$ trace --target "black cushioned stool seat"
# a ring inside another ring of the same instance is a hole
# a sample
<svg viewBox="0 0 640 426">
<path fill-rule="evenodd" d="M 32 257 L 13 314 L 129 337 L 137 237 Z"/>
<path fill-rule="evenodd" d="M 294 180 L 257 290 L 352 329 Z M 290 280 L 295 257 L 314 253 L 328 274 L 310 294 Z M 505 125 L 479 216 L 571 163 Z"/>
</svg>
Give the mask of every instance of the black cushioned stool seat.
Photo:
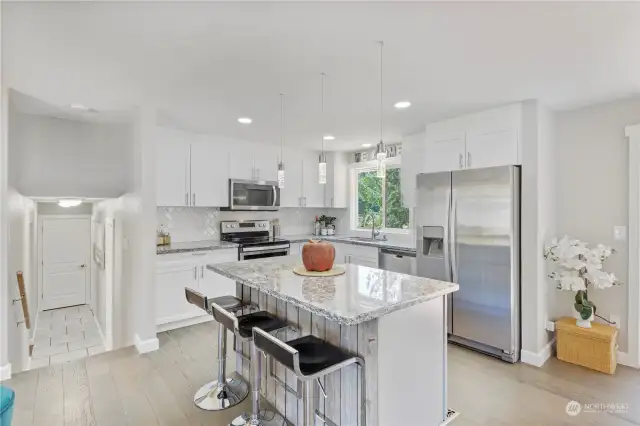
<svg viewBox="0 0 640 426">
<path fill-rule="evenodd" d="M 243 306 L 243 302 L 240 299 L 233 296 L 223 296 L 209 299 L 207 300 L 210 302 L 212 302 L 220 306 L 224 309 L 231 310 L 236 309 Z"/>
<path fill-rule="evenodd" d="M 338 347 L 312 335 L 308 335 L 285 343 L 299 352 L 300 370 L 304 375 L 313 375 L 327 368 L 345 361 L 353 357 L 353 355 L 347 353 Z"/>
<path fill-rule="evenodd" d="M 274 315 L 266 311 L 259 311 L 238 317 L 238 332 L 242 338 L 248 339 L 252 337 L 252 330 L 255 326 L 267 332 L 271 332 L 286 327 L 287 325 L 286 321 L 280 319 Z"/>
</svg>

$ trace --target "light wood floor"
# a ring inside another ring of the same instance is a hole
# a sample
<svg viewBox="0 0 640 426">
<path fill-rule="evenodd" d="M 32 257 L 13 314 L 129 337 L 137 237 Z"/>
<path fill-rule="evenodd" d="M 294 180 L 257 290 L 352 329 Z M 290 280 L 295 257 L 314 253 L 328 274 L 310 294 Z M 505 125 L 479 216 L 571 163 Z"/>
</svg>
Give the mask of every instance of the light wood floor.
<svg viewBox="0 0 640 426">
<path fill-rule="evenodd" d="M 18 374 L 5 383 L 17 392 L 13 426 L 103 425 L 224 426 L 231 419 L 249 408 L 249 399 L 229 412 L 215 413 L 201 411 L 193 405 L 192 398 L 198 387 L 214 378 L 215 350 L 215 328 L 209 323 L 160 334 L 160 351 L 139 356 L 132 347 L 75 361 Z M 640 372 L 620 366 L 614 377 L 597 373 L 552 359 L 541 369 L 520 364 L 512 365 L 454 346 L 449 347 L 449 405 L 461 413 L 452 425 L 601 425 L 605 426 L 640 425 Z M 630 411 L 620 414 L 582 413 L 575 417 L 568 416 L 565 411 L 566 403 L 572 400 L 587 403 L 627 403 Z"/>
</svg>

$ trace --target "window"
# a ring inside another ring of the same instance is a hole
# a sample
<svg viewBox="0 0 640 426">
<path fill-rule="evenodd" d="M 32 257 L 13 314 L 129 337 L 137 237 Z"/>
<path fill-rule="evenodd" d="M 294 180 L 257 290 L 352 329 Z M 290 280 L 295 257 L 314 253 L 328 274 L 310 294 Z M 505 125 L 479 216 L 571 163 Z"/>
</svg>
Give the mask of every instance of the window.
<svg viewBox="0 0 640 426">
<path fill-rule="evenodd" d="M 387 166 L 386 177 L 382 179 L 377 177 L 375 168 L 357 170 L 357 228 L 371 228 L 373 220 L 376 228 L 395 229 L 409 229 L 409 209 L 402 206 L 400 168 Z"/>
</svg>

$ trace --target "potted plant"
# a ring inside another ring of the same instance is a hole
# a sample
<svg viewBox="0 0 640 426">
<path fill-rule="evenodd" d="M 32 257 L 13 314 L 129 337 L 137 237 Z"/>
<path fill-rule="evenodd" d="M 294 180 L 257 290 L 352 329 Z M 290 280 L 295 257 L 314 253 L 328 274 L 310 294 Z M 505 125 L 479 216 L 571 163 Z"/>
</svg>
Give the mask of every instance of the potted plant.
<svg viewBox="0 0 640 426">
<path fill-rule="evenodd" d="M 556 281 L 558 290 L 572 291 L 576 293 L 574 306 L 577 320 L 576 325 L 585 328 L 591 328 L 591 322 L 596 314 L 596 306 L 588 297 L 589 285 L 596 289 L 603 289 L 622 284 L 617 279 L 614 274 L 603 271 L 603 262 L 616 252 L 613 248 L 599 244 L 593 248 L 589 248 L 587 243 L 565 236 L 559 240 L 555 238 L 544 249 L 544 258 L 553 262 L 556 266 L 556 270 L 550 273 L 549 277 Z"/>
</svg>

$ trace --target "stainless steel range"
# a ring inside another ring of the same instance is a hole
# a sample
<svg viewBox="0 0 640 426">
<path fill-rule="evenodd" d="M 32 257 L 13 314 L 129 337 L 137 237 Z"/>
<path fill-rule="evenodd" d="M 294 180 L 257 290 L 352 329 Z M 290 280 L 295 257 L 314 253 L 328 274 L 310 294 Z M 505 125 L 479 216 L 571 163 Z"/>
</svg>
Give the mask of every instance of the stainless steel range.
<svg viewBox="0 0 640 426">
<path fill-rule="evenodd" d="M 221 240 L 235 243 L 239 245 L 239 260 L 243 260 L 282 256 L 288 255 L 290 248 L 290 241 L 278 238 L 274 238 L 269 235 L 270 222 L 266 220 L 247 220 L 243 221 L 222 221 L 220 225 L 221 229 Z"/>
</svg>

